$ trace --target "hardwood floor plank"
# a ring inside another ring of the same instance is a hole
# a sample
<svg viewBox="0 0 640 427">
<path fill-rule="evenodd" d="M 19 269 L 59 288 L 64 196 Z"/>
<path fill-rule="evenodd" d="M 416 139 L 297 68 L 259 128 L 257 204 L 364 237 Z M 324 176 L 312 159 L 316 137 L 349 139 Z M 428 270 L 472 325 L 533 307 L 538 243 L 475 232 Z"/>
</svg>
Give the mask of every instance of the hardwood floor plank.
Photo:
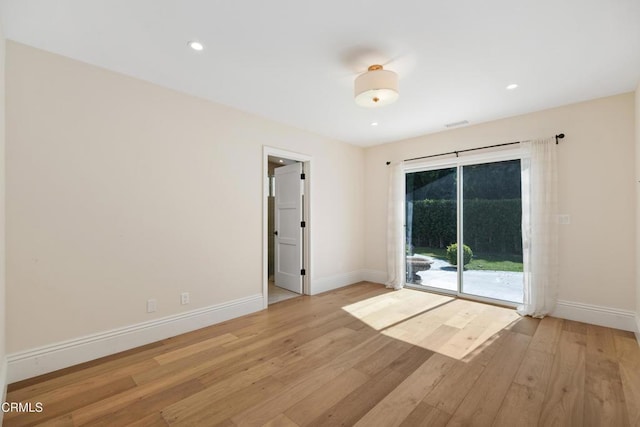
<svg viewBox="0 0 640 427">
<path fill-rule="evenodd" d="M 485 368 L 479 363 L 468 363 L 457 361 L 446 377 L 439 383 L 435 387 L 432 391 L 425 396 L 424 402 L 430 406 L 452 415 L 469 392 Z"/>
<path fill-rule="evenodd" d="M 636 337 L 634 332 L 616 329 L 611 329 L 611 333 L 612 332 L 614 336 L 618 336 L 626 338 L 635 339 Z"/>
<path fill-rule="evenodd" d="M 411 344 L 396 340 L 392 340 L 379 351 L 364 359 L 355 365 L 354 368 L 360 371 L 368 376 L 372 376 L 381 371 L 403 354 L 411 348 Z"/>
<path fill-rule="evenodd" d="M 584 414 L 585 356 L 586 351 L 584 345 L 576 344 L 570 333 L 564 330 L 559 338 L 548 386 L 542 408 L 540 420 L 540 425 L 577 426 L 584 425 Z"/>
<path fill-rule="evenodd" d="M 415 369 L 436 353 L 420 347 L 411 347 L 410 349 L 400 355 L 388 365 L 388 368 L 392 369 L 406 376 L 410 375 Z"/>
<path fill-rule="evenodd" d="M 11 412 L 4 415 L 3 425 L 8 426 L 19 426 L 30 425 L 36 422 L 42 422 L 71 412 L 76 409 L 95 403 L 128 390 L 135 388 L 135 384 L 130 377 L 125 377 L 119 378 L 117 377 L 110 382 L 101 382 L 90 388 L 81 389 L 75 388 L 73 393 L 64 392 L 61 396 L 49 391 L 46 395 L 35 397 L 31 402 L 41 402 L 44 409 L 41 413 L 25 413 Z"/>
<path fill-rule="evenodd" d="M 301 426 L 307 425 L 324 412 L 343 399 L 347 395 L 359 387 L 370 379 L 370 377 L 356 369 L 352 368 L 346 372 L 321 387 L 288 409 L 285 414 L 290 420 Z"/>
<path fill-rule="evenodd" d="M 586 350 L 585 415 L 585 423 L 592 425 L 604 425 L 627 426 L 629 422 L 625 399 L 613 335 L 610 329 L 592 325 L 588 325 L 587 329 Z"/>
<path fill-rule="evenodd" d="M 407 342 L 414 345 L 420 345 L 424 346 L 426 336 L 428 336 L 461 310 L 466 309 L 465 301 L 450 299 L 446 299 L 441 301 L 440 305 L 427 309 L 415 316 L 411 317 L 400 323 L 395 324 L 385 329 L 384 333 L 391 337 Z"/>
<path fill-rule="evenodd" d="M 240 391 L 260 381 L 270 378 L 277 380 L 269 375 L 282 369 L 283 365 L 277 361 L 277 357 L 255 365 L 235 375 L 224 375 L 217 382 L 212 382 L 204 389 L 183 398 L 178 405 L 172 405 L 165 414 L 173 418 L 187 418 L 195 414 L 200 410 L 201 402 L 207 402 L 208 405 L 218 405 L 229 395 Z M 284 386 L 281 382 L 277 383 Z"/>
<path fill-rule="evenodd" d="M 161 365 L 163 365 L 176 360 L 198 353 L 202 351 L 211 349 L 236 340 L 239 339 L 235 335 L 228 333 L 211 338 L 159 355 L 153 358 Z"/>
<path fill-rule="evenodd" d="M 537 330 L 541 319 L 533 318 L 529 316 L 523 316 L 514 321 L 507 329 L 511 331 L 531 336 L 533 336 Z"/>
<path fill-rule="evenodd" d="M 388 367 L 378 373 L 367 382 L 346 396 L 339 402 L 321 414 L 315 419 L 306 425 L 315 427 L 322 426 L 330 427 L 341 426 L 352 426 L 378 402 L 406 378 L 403 374 Z"/>
<path fill-rule="evenodd" d="M 190 398 L 187 403 L 183 400 L 169 406 L 162 411 L 162 415 L 166 422 L 171 426 L 175 425 L 180 426 L 195 426 L 216 425 L 230 418 L 235 414 L 261 402 L 273 395 L 278 393 L 285 387 L 273 378 L 268 377 L 256 382 L 241 390 L 229 394 L 224 398 L 213 405 L 206 398 L 195 402 Z"/>
<path fill-rule="evenodd" d="M 204 377 L 212 375 L 219 375 L 224 372 L 238 372 L 246 367 L 260 362 L 259 359 L 271 358 L 285 352 L 294 350 L 305 343 L 323 335 L 345 323 L 347 319 L 337 319 L 341 322 L 331 322 L 308 329 L 298 326 L 292 327 L 288 336 L 285 331 L 281 331 L 277 334 L 255 339 L 255 342 L 248 342 L 246 346 L 227 351 L 224 346 L 200 352 L 163 365 L 152 371 L 147 371 L 138 375 L 133 376 L 138 384 L 151 383 L 160 380 L 169 380 L 179 374 L 183 378 Z M 206 377 L 202 381 L 207 382 Z"/>
<path fill-rule="evenodd" d="M 318 426 L 329 426 L 338 425 L 351 426 L 367 412 L 378 402 L 427 360 L 435 354 L 431 351 L 418 347 L 413 347 L 401 355 L 384 369 L 373 376 L 364 384 L 346 396 L 339 402 L 314 419 L 309 425 Z"/>
<path fill-rule="evenodd" d="M 438 327 L 423 339 L 418 341 L 417 345 L 427 348 L 432 351 L 437 352 L 441 352 L 441 347 L 445 346 L 461 332 L 460 328 L 444 324 Z"/>
<path fill-rule="evenodd" d="M 452 316 L 442 324 L 455 328 L 459 330 L 464 328 L 467 326 L 483 312 L 487 309 L 487 306 L 478 305 L 467 301 L 460 301 L 461 307 L 456 314 Z"/>
<path fill-rule="evenodd" d="M 128 427 L 167 427 L 168 425 L 162 417 L 161 412 L 155 412 L 141 419 L 131 423 L 126 426 Z"/>
<path fill-rule="evenodd" d="M 628 411 L 629 420 L 629 424 L 633 426 L 640 426 L 640 348 L 635 338 L 627 338 L 622 335 L 614 335 L 614 343 L 619 364 L 620 375 Z"/>
<path fill-rule="evenodd" d="M 35 393 L 43 393 L 91 377 L 112 372 L 122 367 L 128 367 L 141 361 L 144 363 L 150 363 L 149 358 L 149 354 L 158 354 L 164 351 L 167 347 L 161 342 L 157 342 L 129 350 L 104 357 L 77 365 L 62 369 L 49 373 L 10 384 L 7 386 L 7 393 L 18 393 L 23 391 L 28 394 Z"/>
<path fill-rule="evenodd" d="M 316 359 L 321 359 L 320 364 L 333 358 L 352 346 L 356 342 L 362 342 L 365 338 L 356 338 L 356 333 L 348 328 L 341 327 L 296 347 L 295 345 L 290 351 L 288 346 L 279 350 L 278 347 L 249 356 L 249 353 L 230 361 L 236 363 L 225 363 L 215 370 L 199 376 L 200 381 L 207 386 L 220 381 L 231 375 L 253 370 L 258 366 L 265 364 L 272 365 L 267 367 L 274 378 L 283 383 L 290 383 L 292 378 L 304 374 L 310 369 L 314 368 Z"/>
<path fill-rule="evenodd" d="M 513 380 L 531 340 L 531 337 L 519 333 L 507 332 L 500 352 L 496 354 L 483 371 L 471 390 L 457 408 L 448 424 L 452 426 L 461 425 L 472 425 L 483 426 L 491 424 L 498 412 L 505 396 Z"/>
<path fill-rule="evenodd" d="M 563 321 L 564 320 L 548 316 L 541 320 L 531 342 L 530 347 L 533 350 L 555 354 L 558 341 L 563 328 Z"/>
<path fill-rule="evenodd" d="M 529 348 L 526 353 L 521 365 L 516 375 L 514 382 L 521 385 L 525 386 L 544 393 L 548 386 L 550 376 L 554 358 L 552 354 L 547 352 L 543 352 Z"/>
<path fill-rule="evenodd" d="M 563 330 L 570 332 L 578 333 L 586 336 L 587 332 L 587 327 L 588 325 L 584 323 L 565 319 L 563 322 Z"/>
<path fill-rule="evenodd" d="M 410 318 L 420 315 L 444 303 L 451 301 L 451 297 L 427 293 L 419 291 L 407 289 L 403 289 L 394 293 L 391 298 L 381 295 L 376 303 L 351 311 L 347 306 L 347 311 L 355 317 L 377 330 L 381 330 L 405 321 Z"/>
<path fill-rule="evenodd" d="M 109 368 L 90 367 L 85 370 L 79 371 L 73 371 L 59 378 L 53 377 L 49 377 L 42 383 L 34 383 L 20 389 L 15 389 L 7 393 L 7 399 L 11 399 L 14 401 L 22 401 L 35 398 L 44 399 L 51 401 L 57 401 L 63 399 L 68 396 L 80 393 L 99 385 L 108 383 L 117 379 L 130 377 L 138 372 L 144 372 L 158 367 L 158 363 L 151 358 L 145 360 L 133 361 L 128 357 L 117 363 L 114 361 L 107 362 Z"/>
<path fill-rule="evenodd" d="M 299 424 L 298 424 L 294 422 L 288 417 L 284 414 L 280 414 L 275 418 L 264 424 L 262 427 L 299 427 Z"/>
<path fill-rule="evenodd" d="M 44 413 L 5 413 L 4 425 L 45 425 L 58 426 L 111 425 L 156 426 L 179 425 L 232 427 L 253 426 L 362 426 L 523 425 L 627 425 L 640 426 L 640 348 L 631 333 L 548 317 L 541 320 L 518 316 L 514 310 L 412 290 L 393 291 L 376 284 L 362 283 L 314 296 L 304 296 L 272 305 L 268 309 L 36 378 L 11 384 L 6 401 L 44 403 Z"/>
<path fill-rule="evenodd" d="M 159 411 L 165 407 L 183 399 L 200 391 L 204 388 L 201 383 L 196 380 L 191 380 L 144 397 L 136 401 L 117 411 L 111 412 L 89 422 L 83 425 L 88 426 L 103 426 L 107 427 L 116 425 L 121 426 L 129 425 L 142 420 L 154 414 L 159 414 Z"/>
<path fill-rule="evenodd" d="M 37 425 L 41 427 L 74 427 L 74 425 L 71 414 L 67 414 L 54 418 L 35 424 L 29 424 L 32 425 Z"/>
<path fill-rule="evenodd" d="M 544 398 L 544 392 L 518 383 L 513 383 L 509 389 L 493 424 L 494 427 L 511 427 L 515 426 L 522 427 L 537 427 L 540 416 L 540 412 Z"/>
<path fill-rule="evenodd" d="M 435 350 L 446 355 L 459 360 L 471 353 L 477 348 L 483 345 L 489 338 L 498 333 L 515 320 L 519 316 L 513 310 L 490 306 L 487 306 L 487 308 L 478 314 L 473 321 L 466 326 Z"/>
<path fill-rule="evenodd" d="M 611 329 L 595 325 L 587 325 L 586 339 L 587 351 L 588 354 L 599 354 L 606 358 L 613 359 L 617 357 L 616 349 L 614 340 L 614 336 Z"/>
<path fill-rule="evenodd" d="M 375 426 L 387 427 L 400 425 L 405 418 L 411 413 L 426 395 L 445 375 L 455 365 L 455 360 L 436 353 L 415 370 L 400 384 L 376 405 L 355 424 L 360 427 Z"/>
<path fill-rule="evenodd" d="M 361 344 L 375 336 L 375 333 L 368 329 L 357 331 L 348 328 L 344 328 L 345 334 L 342 338 L 337 337 L 328 342 L 325 337 L 319 338 L 317 342 L 313 342 L 308 348 L 299 347 L 296 351 L 300 352 L 300 359 L 289 365 L 286 369 L 282 369 L 274 373 L 274 377 L 284 384 L 292 384 L 308 375 L 310 369 L 315 369 L 327 364 L 336 357 L 357 345 Z M 326 335 L 332 335 L 331 332 Z"/>
<path fill-rule="evenodd" d="M 260 404 L 232 417 L 232 421 L 240 425 L 260 425 L 274 417 L 279 413 L 284 412 L 292 406 L 325 384 L 352 367 L 361 360 L 378 351 L 389 342 L 389 338 L 378 335 L 343 353 L 330 362 L 310 372 L 299 380 L 286 388 L 282 393 L 267 400 Z"/>
<path fill-rule="evenodd" d="M 451 416 L 451 415 L 427 404 L 423 401 L 418 404 L 418 405 L 407 417 L 400 425 L 400 427 L 445 427 Z"/>
<path fill-rule="evenodd" d="M 468 353 L 462 358 L 459 360 L 467 363 L 476 363 L 485 367 L 501 349 L 507 335 L 508 330 L 503 330 L 488 338 L 474 349 Z"/>
</svg>

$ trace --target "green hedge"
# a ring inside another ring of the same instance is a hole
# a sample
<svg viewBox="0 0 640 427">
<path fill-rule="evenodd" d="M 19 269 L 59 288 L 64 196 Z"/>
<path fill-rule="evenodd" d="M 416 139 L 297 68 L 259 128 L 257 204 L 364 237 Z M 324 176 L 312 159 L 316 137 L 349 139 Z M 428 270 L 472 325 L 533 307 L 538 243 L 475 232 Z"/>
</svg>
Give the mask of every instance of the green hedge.
<svg viewBox="0 0 640 427">
<path fill-rule="evenodd" d="M 476 252 L 522 254 L 521 215 L 521 199 L 504 199 L 498 200 L 474 199 L 464 201 L 464 242 Z M 427 200 L 409 202 L 407 208 L 408 219 L 407 224 L 407 241 L 413 246 L 423 246 L 444 248 L 451 244 L 456 243 L 456 204 L 454 200 Z"/>
</svg>

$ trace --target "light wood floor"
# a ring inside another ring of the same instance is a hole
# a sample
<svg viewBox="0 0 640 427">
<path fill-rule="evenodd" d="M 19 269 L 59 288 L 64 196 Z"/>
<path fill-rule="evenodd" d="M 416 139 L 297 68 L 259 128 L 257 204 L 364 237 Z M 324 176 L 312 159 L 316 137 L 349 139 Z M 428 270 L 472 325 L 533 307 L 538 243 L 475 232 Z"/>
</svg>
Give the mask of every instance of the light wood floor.
<svg viewBox="0 0 640 427">
<path fill-rule="evenodd" d="M 378 285 L 363 283 L 317 296 L 304 296 L 272 305 L 268 310 L 10 386 L 7 401 L 44 403 L 44 412 L 28 414 L 5 413 L 5 425 L 125 425 L 264 426 L 442 426 L 472 425 L 525 426 L 529 425 L 580 426 L 640 426 L 640 348 L 631 333 L 553 318 L 539 320 L 518 317 L 512 310 L 411 290 L 389 291 Z"/>
</svg>

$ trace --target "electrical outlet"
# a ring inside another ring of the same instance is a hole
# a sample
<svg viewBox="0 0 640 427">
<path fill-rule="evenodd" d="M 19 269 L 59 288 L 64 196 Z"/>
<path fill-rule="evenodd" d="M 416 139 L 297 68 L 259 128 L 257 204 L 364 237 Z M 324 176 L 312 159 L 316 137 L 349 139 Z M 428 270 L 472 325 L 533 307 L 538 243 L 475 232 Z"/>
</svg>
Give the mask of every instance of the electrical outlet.
<svg viewBox="0 0 640 427">
<path fill-rule="evenodd" d="M 190 300 L 190 297 L 188 292 L 185 292 L 181 293 L 181 303 L 182 305 L 189 304 Z"/>
<path fill-rule="evenodd" d="M 559 223 L 563 225 L 570 224 L 570 215 L 564 214 L 558 215 Z"/>
<path fill-rule="evenodd" d="M 151 313 L 156 311 L 157 309 L 157 303 L 156 299 L 151 299 L 147 300 L 147 313 Z"/>
</svg>

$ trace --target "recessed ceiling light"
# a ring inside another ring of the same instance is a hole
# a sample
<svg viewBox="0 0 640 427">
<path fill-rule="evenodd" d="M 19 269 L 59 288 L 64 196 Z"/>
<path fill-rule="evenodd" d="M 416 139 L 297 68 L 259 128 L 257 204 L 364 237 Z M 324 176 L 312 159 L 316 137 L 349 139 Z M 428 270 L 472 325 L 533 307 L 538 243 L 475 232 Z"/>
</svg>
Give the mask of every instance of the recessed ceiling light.
<svg viewBox="0 0 640 427">
<path fill-rule="evenodd" d="M 371 126 L 378 126 L 378 122 L 373 122 L 372 121 Z"/>
<path fill-rule="evenodd" d="M 189 41 L 188 44 L 188 46 L 192 49 L 196 51 L 201 51 L 204 49 L 204 45 L 200 42 L 196 41 Z"/>
<path fill-rule="evenodd" d="M 284 163 L 284 160 L 282 159 L 279 160 L 280 163 Z"/>
<path fill-rule="evenodd" d="M 513 90 L 517 88 L 518 88 L 518 84 L 512 83 L 514 84 L 510 84 L 505 88 L 508 90 Z"/>
<path fill-rule="evenodd" d="M 460 120 L 462 121 L 453 122 L 445 124 L 445 127 L 450 128 L 465 125 L 470 123 L 466 120 Z"/>
</svg>

